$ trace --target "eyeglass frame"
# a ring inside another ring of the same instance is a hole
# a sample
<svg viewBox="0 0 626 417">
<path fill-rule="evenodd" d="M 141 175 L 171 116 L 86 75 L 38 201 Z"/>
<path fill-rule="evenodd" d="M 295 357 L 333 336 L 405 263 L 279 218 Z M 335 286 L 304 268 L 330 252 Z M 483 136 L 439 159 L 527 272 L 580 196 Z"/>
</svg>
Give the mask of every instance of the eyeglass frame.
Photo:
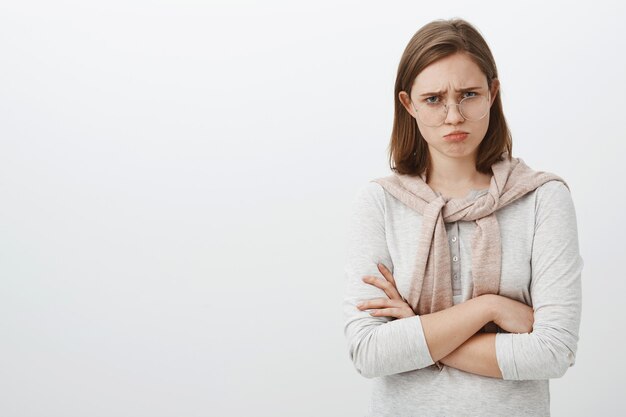
<svg viewBox="0 0 626 417">
<path fill-rule="evenodd" d="M 466 97 L 462 99 L 457 103 L 449 104 L 443 103 L 445 110 L 445 115 L 441 123 L 437 125 L 431 125 L 433 126 L 426 125 L 429 127 L 438 127 L 444 124 L 449 112 L 450 106 L 458 106 L 458 113 L 462 116 L 464 120 L 468 120 L 463 114 L 460 110 L 460 106 L 463 101 L 471 98 L 475 98 L 475 96 L 471 97 Z M 419 115 L 419 110 L 415 106 L 414 102 L 410 99 L 412 105 L 415 111 L 422 122 L 425 123 Z M 483 119 L 489 113 L 489 109 L 483 116 L 478 119 L 470 121 L 478 121 Z M 490 94 L 490 90 L 488 90 L 488 97 L 487 102 L 490 103 L 491 99 Z M 424 105 L 420 106 L 420 108 L 429 104 L 425 103 Z"/>
</svg>

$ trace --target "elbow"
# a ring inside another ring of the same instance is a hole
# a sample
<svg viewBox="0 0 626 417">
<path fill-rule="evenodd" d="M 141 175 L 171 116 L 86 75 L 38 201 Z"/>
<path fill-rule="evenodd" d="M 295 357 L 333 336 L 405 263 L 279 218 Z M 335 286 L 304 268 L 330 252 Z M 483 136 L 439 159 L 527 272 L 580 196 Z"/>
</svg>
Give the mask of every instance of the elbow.
<svg viewBox="0 0 626 417">
<path fill-rule="evenodd" d="M 542 328 L 529 333 L 519 334 L 499 334 L 496 339 L 496 346 L 498 358 L 498 362 L 505 380 L 541 380 L 561 378 L 575 362 L 577 339 L 575 334 L 554 329 Z"/>
<path fill-rule="evenodd" d="M 371 367 L 359 360 L 358 355 L 350 354 L 354 367 L 358 373 L 360 375 L 366 378 L 371 379 L 375 377 L 380 376 L 375 373 L 372 367 Z"/>
<path fill-rule="evenodd" d="M 348 346 L 348 353 L 354 367 L 359 374 L 364 377 L 369 379 L 380 376 L 376 368 L 377 359 L 374 344 L 372 340 L 377 325 L 363 327 L 354 325 L 354 321 L 349 321 L 346 325 L 345 330 L 345 334 L 347 338 Z"/>
<path fill-rule="evenodd" d="M 372 372 L 371 368 L 366 367 L 362 367 L 358 365 L 355 362 L 355 368 L 360 375 L 366 378 L 371 379 L 382 375 L 377 375 L 376 373 Z"/>
<path fill-rule="evenodd" d="M 575 364 L 575 341 L 573 345 L 564 343 L 562 340 L 554 337 L 547 337 L 539 332 L 536 336 L 538 344 L 541 348 L 539 350 L 539 354 L 533 359 L 528 358 L 530 366 L 525 376 L 520 373 L 520 379 L 555 379 L 563 377 L 569 368 Z"/>
<path fill-rule="evenodd" d="M 368 357 L 367 353 L 367 349 L 364 349 L 363 343 L 357 343 L 350 348 L 349 354 L 355 369 L 362 376 L 366 378 L 371 379 L 377 377 L 384 376 L 375 368 L 376 359 Z"/>
<path fill-rule="evenodd" d="M 409 350 L 403 350 L 402 345 L 398 351 L 390 351 L 381 346 L 373 333 L 366 335 L 356 343 L 351 345 L 350 352 L 350 357 L 357 372 L 362 376 L 369 379 L 387 376 L 409 371 L 412 371 L 424 368 L 434 364 L 430 357 L 426 358 L 416 355 Z"/>
<path fill-rule="evenodd" d="M 554 379 L 563 377 L 569 368 L 574 365 L 575 361 L 576 341 L 571 339 L 567 344 L 562 338 L 552 334 L 551 337 L 545 337 L 542 333 L 537 336 L 544 347 L 542 354 L 542 359 L 539 365 L 547 372 L 546 379 Z"/>
<path fill-rule="evenodd" d="M 559 378 L 563 377 L 569 368 L 575 364 L 575 355 L 567 348 L 567 352 L 564 357 L 562 354 L 559 361 L 558 371 L 553 378 Z"/>
<path fill-rule="evenodd" d="M 371 331 L 355 342 L 351 344 L 350 353 L 350 357 L 357 372 L 362 376 L 369 379 L 391 375 L 401 371 L 391 362 L 395 362 L 390 357 L 390 353 L 378 346 L 375 331 Z"/>
<path fill-rule="evenodd" d="M 570 362 L 562 358 L 555 359 L 554 360 L 554 365 L 550 367 L 550 371 L 545 377 L 545 379 L 555 379 L 563 377 L 571 365 Z"/>
<path fill-rule="evenodd" d="M 368 379 L 387 376 L 423 368 L 434 364 L 430 355 L 420 327 L 415 323 L 420 317 L 393 320 L 368 320 L 368 324 L 362 322 L 355 326 L 355 321 L 349 321 L 345 328 L 349 349 L 349 355 L 357 372 L 364 377 Z"/>
</svg>

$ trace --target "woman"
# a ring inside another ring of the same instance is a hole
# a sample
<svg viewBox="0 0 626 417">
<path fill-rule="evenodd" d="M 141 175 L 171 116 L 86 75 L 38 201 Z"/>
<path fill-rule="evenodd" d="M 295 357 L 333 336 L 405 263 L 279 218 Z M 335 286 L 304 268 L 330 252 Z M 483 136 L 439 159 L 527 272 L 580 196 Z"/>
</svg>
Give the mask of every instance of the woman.
<svg viewBox="0 0 626 417">
<path fill-rule="evenodd" d="M 489 47 L 476 29 L 463 19 L 433 21 L 420 29 L 407 45 L 399 66 L 395 89 L 395 115 L 390 148 L 393 175 L 372 180 L 359 191 L 354 204 L 347 251 L 344 315 L 349 354 L 359 374 L 374 380 L 369 416 L 550 416 L 549 378 L 560 378 L 575 361 L 581 310 L 581 272 L 584 263 L 579 253 L 575 210 L 566 181 L 552 173 L 535 171 L 511 155 L 512 141 L 502 110 L 496 66 Z"/>
</svg>

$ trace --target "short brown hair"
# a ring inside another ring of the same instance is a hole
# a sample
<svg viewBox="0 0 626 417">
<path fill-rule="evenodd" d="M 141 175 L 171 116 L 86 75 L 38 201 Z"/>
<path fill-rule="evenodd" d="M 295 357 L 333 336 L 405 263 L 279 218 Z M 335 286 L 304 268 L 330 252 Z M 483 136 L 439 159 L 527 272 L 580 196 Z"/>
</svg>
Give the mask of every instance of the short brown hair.
<svg viewBox="0 0 626 417">
<path fill-rule="evenodd" d="M 430 22 L 418 30 L 405 48 L 398 67 L 394 95 L 395 109 L 393 127 L 389 149 L 389 161 L 391 169 L 398 174 L 419 175 L 427 170 L 429 162 L 429 154 L 428 145 L 421 134 L 415 120 L 402 104 L 399 97 L 401 90 L 410 93 L 414 81 L 418 74 L 433 62 L 456 53 L 466 53 L 479 67 L 486 76 L 490 89 L 494 79 L 498 78 L 495 61 L 485 40 L 476 28 L 463 19 L 456 18 L 447 20 L 441 19 Z M 502 159 L 503 152 L 507 152 L 510 160 L 512 149 L 512 138 L 504 116 L 499 90 L 490 110 L 490 119 L 488 129 L 478 149 L 476 168 L 480 173 L 490 174 L 492 164 Z"/>
</svg>

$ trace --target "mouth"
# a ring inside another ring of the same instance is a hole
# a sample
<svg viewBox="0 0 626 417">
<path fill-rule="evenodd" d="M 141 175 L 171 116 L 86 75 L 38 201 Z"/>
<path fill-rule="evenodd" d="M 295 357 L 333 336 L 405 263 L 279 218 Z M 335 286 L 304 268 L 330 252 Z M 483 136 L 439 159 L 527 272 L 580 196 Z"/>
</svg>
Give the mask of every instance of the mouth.
<svg viewBox="0 0 626 417">
<path fill-rule="evenodd" d="M 469 135 L 467 132 L 457 131 L 444 136 L 443 140 L 450 142 L 459 142 L 465 140 L 468 136 Z"/>
</svg>

